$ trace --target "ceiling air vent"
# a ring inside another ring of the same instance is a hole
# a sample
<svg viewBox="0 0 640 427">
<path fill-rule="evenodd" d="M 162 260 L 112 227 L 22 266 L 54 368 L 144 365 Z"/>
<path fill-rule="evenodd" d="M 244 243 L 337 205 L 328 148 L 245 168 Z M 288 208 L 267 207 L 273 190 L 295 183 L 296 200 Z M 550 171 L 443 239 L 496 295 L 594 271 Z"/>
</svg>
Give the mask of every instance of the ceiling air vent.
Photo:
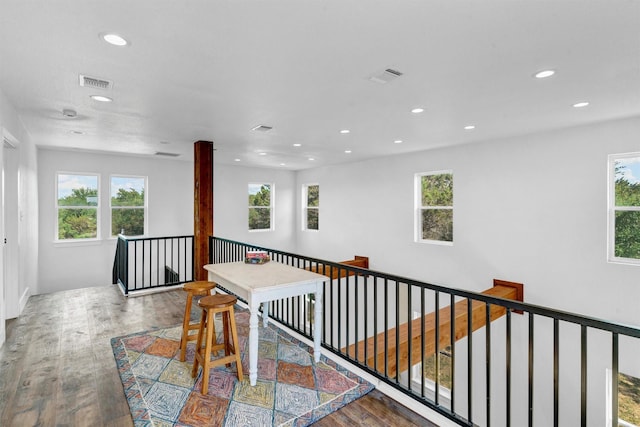
<svg viewBox="0 0 640 427">
<path fill-rule="evenodd" d="M 383 72 L 370 76 L 368 80 L 381 84 L 385 84 L 389 82 L 394 80 L 403 75 L 403 73 L 397 70 L 389 68 L 383 71 Z"/>
<path fill-rule="evenodd" d="M 155 152 L 155 155 L 158 156 L 173 157 L 177 157 L 181 155 L 177 153 L 163 152 Z"/>
<path fill-rule="evenodd" d="M 267 132 L 273 129 L 274 128 L 269 126 L 263 125 L 260 125 L 256 126 L 251 129 L 252 131 L 263 132 Z"/>
<path fill-rule="evenodd" d="M 79 75 L 79 83 L 81 87 L 86 87 L 99 89 L 106 90 L 112 89 L 113 85 L 111 81 L 89 76 L 83 75 Z"/>
</svg>

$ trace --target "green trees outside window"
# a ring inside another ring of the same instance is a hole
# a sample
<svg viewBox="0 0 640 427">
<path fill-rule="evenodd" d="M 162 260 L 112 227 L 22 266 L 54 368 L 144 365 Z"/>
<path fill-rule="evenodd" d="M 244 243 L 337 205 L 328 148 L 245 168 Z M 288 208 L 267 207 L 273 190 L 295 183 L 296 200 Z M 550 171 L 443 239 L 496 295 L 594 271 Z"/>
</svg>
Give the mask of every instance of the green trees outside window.
<svg viewBox="0 0 640 427">
<path fill-rule="evenodd" d="M 444 173 L 426 174 L 418 174 L 419 182 L 419 197 L 420 201 L 419 210 L 419 239 L 449 242 L 453 242 L 453 174 L 449 172 Z"/>
<path fill-rule="evenodd" d="M 116 236 L 122 234 L 129 236 L 139 236 L 145 234 L 145 177 L 115 176 L 111 176 L 111 235 Z"/>
<path fill-rule="evenodd" d="M 99 179 L 99 174 L 80 174 L 58 173 L 56 177 L 57 205 L 57 240 L 95 239 L 99 237 L 100 208 Z M 145 195 L 146 177 L 112 176 L 110 183 L 111 237 L 121 233 L 131 236 L 143 235 L 145 231 Z"/>
<path fill-rule="evenodd" d="M 625 157 L 614 160 L 614 204 L 613 208 L 614 234 L 614 257 L 640 260 L 640 155 L 633 157 Z"/>
<path fill-rule="evenodd" d="M 319 230 L 319 185 L 307 185 L 306 188 L 306 230 Z"/>
<path fill-rule="evenodd" d="M 57 240 L 90 239 L 98 237 L 98 207 L 99 203 L 98 184 L 98 175 L 65 174 L 59 173 L 57 177 Z"/>
<path fill-rule="evenodd" d="M 271 221 L 272 215 L 272 184 L 248 184 L 248 199 L 249 203 L 248 218 L 248 222 L 249 230 L 268 230 L 272 229 Z"/>
</svg>

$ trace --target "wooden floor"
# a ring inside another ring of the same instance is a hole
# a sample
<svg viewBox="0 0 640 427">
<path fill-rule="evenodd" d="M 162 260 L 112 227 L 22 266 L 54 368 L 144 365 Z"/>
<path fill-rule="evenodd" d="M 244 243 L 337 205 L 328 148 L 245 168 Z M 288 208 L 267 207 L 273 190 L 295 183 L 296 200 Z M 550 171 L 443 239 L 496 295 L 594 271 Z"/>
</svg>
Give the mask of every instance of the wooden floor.
<svg viewBox="0 0 640 427">
<path fill-rule="evenodd" d="M 7 339 L 0 351 L 0 426 L 133 426 L 129 409 L 115 364 L 109 338 L 157 327 L 175 326 L 181 323 L 186 294 L 179 290 L 126 299 L 115 285 L 31 296 L 21 317 L 7 322 Z M 435 426 L 430 422 L 375 390 L 366 396 L 317 422 L 318 427 L 363 426 Z"/>
</svg>

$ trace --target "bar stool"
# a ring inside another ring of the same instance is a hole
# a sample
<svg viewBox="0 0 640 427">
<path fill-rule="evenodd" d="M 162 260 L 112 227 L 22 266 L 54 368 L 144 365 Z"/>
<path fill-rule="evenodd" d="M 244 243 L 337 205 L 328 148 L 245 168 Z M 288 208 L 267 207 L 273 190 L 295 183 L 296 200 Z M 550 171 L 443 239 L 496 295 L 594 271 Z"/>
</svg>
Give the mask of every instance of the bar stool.
<svg viewBox="0 0 640 427">
<path fill-rule="evenodd" d="M 202 394 L 206 394 L 208 389 L 209 368 L 225 364 L 229 367 L 234 361 L 236 364 L 238 381 L 242 381 L 243 375 L 234 311 L 234 305 L 238 299 L 231 295 L 217 294 L 201 298 L 198 304 L 202 309 L 202 314 L 197 338 L 196 349 L 191 377 L 195 378 L 200 363 L 203 369 L 202 384 Z M 223 343 L 216 344 L 216 336 L 214 326 L 214 318 L 216 313 L 221 313 L 223 322 Z M 226 356 L 211 361 L 211 351 L 217 352 L 224 349 Z M 232 342 L 230 341 L 229 333 L 231 334 Z M 206 328 L 206 337 L 204 332 Z M 202 347 L 204 339 L 204 348 Z"/>
<path fill-rule="evenodd" d="M 188 341 L 192 341 L 197 339 L 197 334 L 190 334 L 190 330 L 197 330 L 199 327 L 199 322 L 191 323 L 190 320 L 193 297 L 196 296 L 207 296 L 211 295 L 211 291 L 216 287 L 216 283 L 205 281 L 197 281 L 184 284 L 183 290 L 188 293 L 187 294 L 180 347 L 181 351 L 180 356 L 180 361 L 183 362 L 185 361 L 187 345 Z"/>
</svg>

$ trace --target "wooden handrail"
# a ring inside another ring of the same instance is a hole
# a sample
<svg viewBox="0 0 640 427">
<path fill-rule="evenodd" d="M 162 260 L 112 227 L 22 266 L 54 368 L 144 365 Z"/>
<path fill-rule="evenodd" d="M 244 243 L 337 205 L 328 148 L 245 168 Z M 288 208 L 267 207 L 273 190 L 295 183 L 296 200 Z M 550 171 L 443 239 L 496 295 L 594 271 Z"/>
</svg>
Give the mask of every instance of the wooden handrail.
<svg viewBox="0 0 640 427">
<path fill-rule="evenodd" d="M 336 279 L 340 277 L 344 277 L 351 276 L 355 274 L 354 272 L 339 268 L 315 264 L 305 268 L 307 270 L 330 277 L 332 279 Z M 340 261 L 339 264 L 369 269 L 369 258 L 362 256 L 354 256 L 353 260 Z"/>
<path fill-rule="evenodd" d="M 351 357 L 355 359 L 357 350 L 357 360 L 383 374 L 385 373 L 385 356 L 387 360 L 387 375 L 391 377 L 396 376 L 396 352 L 400 360 L 399 367 L 401 373 L 409 368 L 408 346 L 408 329 L 409 321 L 396 328 L 389 329 L 386 334 L 388 347 L 385 349 L 385 332 L 358 342 L 341 349 Z M 422 362 L 422 358 L 430 357 L 435 351 L 435 311 L 425 315 L 422 319 L 418 318 L 411 321 L 411 366 Z M 519 301 L 523 301 L 523 284 L 494 279 L 492 287 L 480 293 L 491 296 Z M 439 310 L 439 350 L 451 345 L 450 339 L 451 331 L 451 305 Z M 467 336 L 468 331 L 467 322 L 467 299 L 455 303 L 454 307 L 455 325 L 455 341 Z M 482 301 L 472 301 L 472 332 L 485 326 L 486 311 L 485 305 Z M 506 314 L 506 308 L 493 304 L 490 310 L 490 322 Z M 424 336 L 425 347 L 421 350 L 422 336 L 422 322 L 424 322 Z M 396 351 L 396 333 L 399 333 L 399 352 Z M 367 357 L 365 362 L 365 344 Z M 377 366 L 374 364 L 377 357 Z M 373 346 L 376 341 L 378 346 Z M 377 347 L 377 356 L 375 353 Z"/>
</svg>

